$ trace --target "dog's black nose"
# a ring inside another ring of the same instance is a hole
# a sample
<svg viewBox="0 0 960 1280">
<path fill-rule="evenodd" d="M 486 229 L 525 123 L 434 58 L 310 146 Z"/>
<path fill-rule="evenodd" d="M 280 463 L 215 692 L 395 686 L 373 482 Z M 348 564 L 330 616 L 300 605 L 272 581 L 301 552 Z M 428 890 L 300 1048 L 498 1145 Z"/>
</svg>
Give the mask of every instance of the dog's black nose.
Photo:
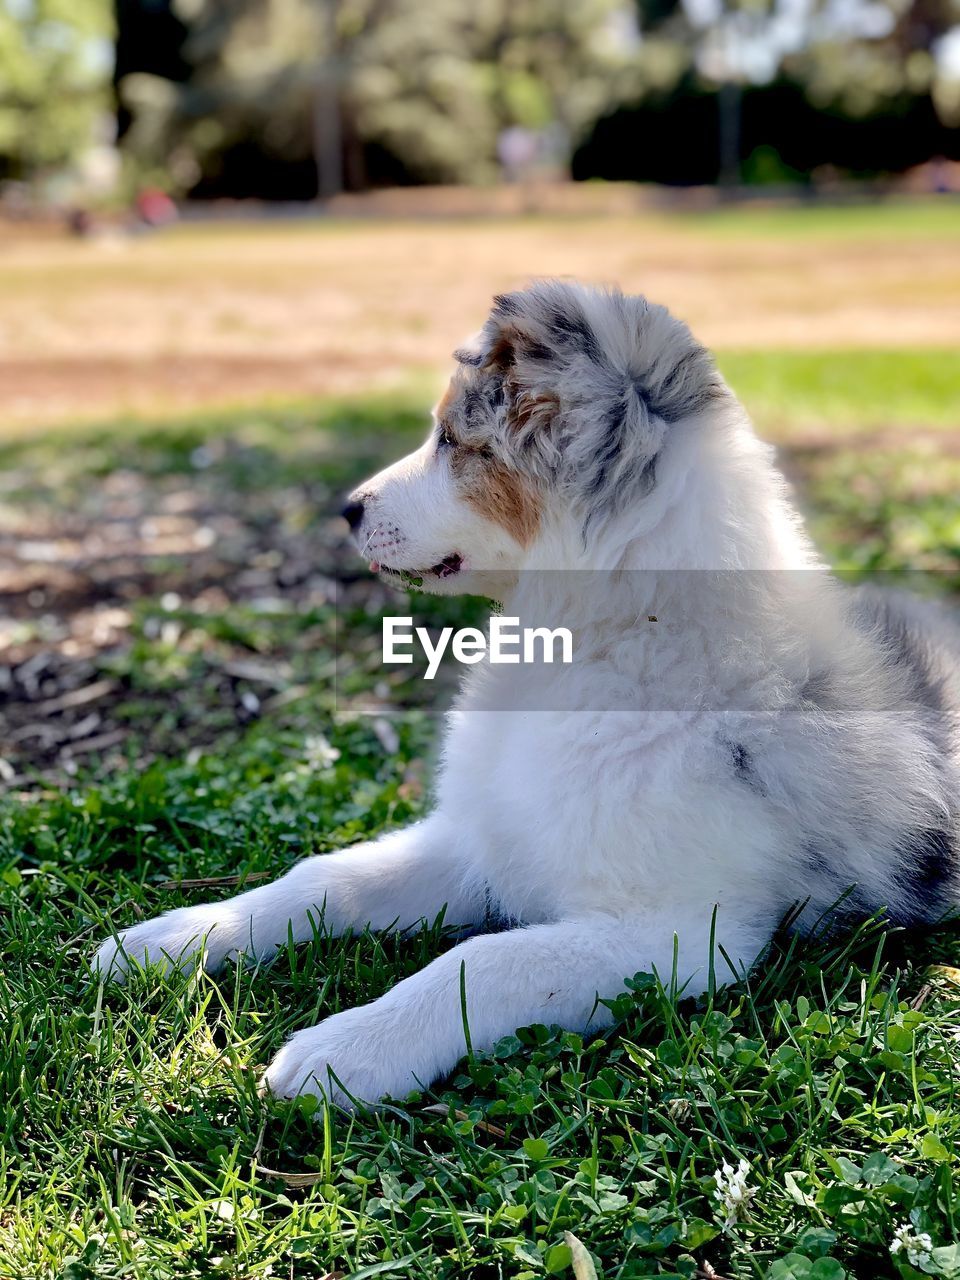
<svg viewBox="0 0 960 1280">
<path fill-rule="evenodd" d="M 364 511 L 364 505 L 362 501 L 357 501 L 353 500 L 348 502 L 343 508 L 341 514 L 350 526 L 351 530 L 355 530 L 360 524 L 362 520 Z"/>
</svg>

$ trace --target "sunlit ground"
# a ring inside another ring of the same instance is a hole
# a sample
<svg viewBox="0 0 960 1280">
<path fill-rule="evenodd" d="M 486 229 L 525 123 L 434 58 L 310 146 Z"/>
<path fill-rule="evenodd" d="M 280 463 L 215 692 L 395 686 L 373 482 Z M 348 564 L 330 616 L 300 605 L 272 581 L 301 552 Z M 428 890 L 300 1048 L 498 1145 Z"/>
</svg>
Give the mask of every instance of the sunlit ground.
<svg viewBox="0 0 960 1280">
<path fill-rule="evenodd" d="M 682 1276 L 830 1280 L 891 1275 L 890 1239 L 909 1220 L 948 1252 L 960 1214 L 952 1170 L 957 1141 L 957 986 L 931 962 L 957 963 L 957 929 L 809 950 L 771 966 L 750 992 L 726 992 L 712 1011 L 681 1006 L 653 987 L 619 1005 L 619 1030 L 592 1045 L 536 1028 L 400 1111 L 356 1121 L 261 1103 L 254 1073 L 290 1030 L 380 992 L 447 945 L 437 930 L 410 944 L 370 937 L 291 948 L 269 974 L 232 970 L 220 981 L 153 982 L 102 996 L 85 985 L 84 961 L 106 929 L 231 887 L 181 888 L 182 878 L 279 873 L 304 854 L 341 847 L 423 812 L 436 736 L 431 717 L 394 713 L 377 658 L 379 594 L 337 616 L 330 579 L 360 572 L 334 513 L 346 488 L 418 439 L 454 346 L 482 320 L 490 295 L 539 274 L 569 274 L 643 290 L 692 321 L 767 438 L 774 439 L 828 559 L 858 569 L 922 569 L 948 593 L 960 584 L 960 307 L 960 219 L 954 206 L 768 211 L 682 218 L 184 228 L 127 242 L 21 244 L 0 253 L 0 660 L 4 675 L 0 758 L 0 1280 L 253 1276 L 527 1277 L 572 1274 L 562 1232 L 571 1229 L 594 1255 L 601 1277 Z M 745 1222 L 723 1232 L 710 1175 L 743 1156 L 757 1192 Z M 956 1252 L 938 1254 L 943 1276 L 960 1271 Z M 451 603 L 449 620 L 471 617 L 476 605 Z"/>
<path fill-rule="evenodd" d="M 543 275 L 569 276 L 642 292 L 686 318 L 702 341 L 721 351 L 819 351 L 834 355 L 851 350 L 956 349 L 960 336 L 960 212 L 955 205 L 926 204 L 837 209 L 791 209 L 606 218 L 395 222 L 307 222 L 182 226 L 166 233 L 91 241 L 15 242 L 0 254 L 0 343 L 5 421 L 28 426 L 132 409 L 144 411 L 255 399 L 368 391 L 419 378 L 431 385 L 448 365 L 451 349 L 481 324 L 492 295 Z"/>
</svg>

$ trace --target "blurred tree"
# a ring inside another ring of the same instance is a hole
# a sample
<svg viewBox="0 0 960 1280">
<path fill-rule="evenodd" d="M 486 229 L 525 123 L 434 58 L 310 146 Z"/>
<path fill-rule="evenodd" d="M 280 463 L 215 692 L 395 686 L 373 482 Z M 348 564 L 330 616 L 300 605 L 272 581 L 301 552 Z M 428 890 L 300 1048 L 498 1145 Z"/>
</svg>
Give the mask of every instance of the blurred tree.
<svg viewBox="0 0 960 1280">
<path fill-rule="evenodd" d="M 538 132 L 556 162 L 563 165 L 598 116 L 639 89 L 632 9 L 618 0 L 482 0 L 468 8 L 453 0 L 165 0 L 186 33 L 179 52 L 188 68 L 186 75 L 161 77 L 149 66 L 130 67 L 118 84 L 124 108 L 130 115 L 127 145 L 144 163 L 166 165 L 181 189 L 223 174 L 229 151 L 251 147 L 283 164 L 302 165 L 313 157 L 321 193 L 363 184 L 363 149 L 373 147 L 397 157 L 411 180 L 484 182 L 497 174 L 497 139 L 505 128 L 518 125 Z M 121 37 L 131 22 L 144 21 L 150 0 L 127 0 L 119 13 Z"/>
<path fill-rule="evenodd" d="M 393 0 L 381 6 L 379 21 L 367 24 L 355 43 L 349 97 L 361 135 L 403 156 L 412 173 L 431 181 L 487 181 L 497 176 L 497 141 L 503 130 L 517 126 L 538 135 L 549 159 L 567 168 L 572 150 L 602 113 L 639 92 L 641 82 L 636 54 L 639 40 L 632 12 L 614 0 L 479 0 L 469 9 L 457 0 Z"/>
<path fill-rule="evenodd" d="M 800 85 L 814 108 L 856 120 L 884 114 L 905 116 L 919 97 L 931 94 L 945 123 L 960 123 L 960 71 L 951 72 L 936 50 L 951 30 L 957 31 L 958 52 L 960 43 L 960 0 L 800 0 L 636 0 L 641 30 L 681 49 L 680 73 L 695 73 L 708 87 L 717 86 L 720 180 L 740 177 L 742 100 L 745 87 L 771 84 L 779 78 Z"/>
<path fill-rule="evenodd" d="M 118 46 L 142 50 L 139 61 L 118 62 L 117 91 L 125 122 L 124 149 L 154 181 L 164 175 L 175 190 L 188 190 L 205 178 L 217 179 L 233 150 L 259 154 L 261 169 L 275 158 L 278 170 L 311 161 L 310 102 L 322 44 L 322 8 L 312 0 L 124 0 L 118 7 Z M 177 64 L 164 71 L 155 66 L 156 46 L 149 36 L 163 19 L 168 40 L 167 59 Z"/>
<path fill-rule="evenodd" d="M 659 138 L 659 131 L 619 131 L 616 170 L 623 175 L 681 174 L 686 153 L 705 158 L 696 172 L 735 178 L 754 145 L 779 145 L 775 112 L 764 123 L 759 87 L 782 84 L 804 97 L 826 126 L 830 120 L 917 122 L 933 96 L 943 120 L 960 117 L 960 79 L 948 80 L 936 49 L 950 38 L 951 23 L 960 19 L 960 0 L 118 0 L 117 78 L 126 148 L 154 176 L 166 172 L 174 188 L 206 195 L 322 196 L 373 181 L 483 182 L 496 178 L 507 129 L 535 139 L 541 155 L 559 169 L 566 165 L 600 118 L 626 104 L 648 113 L 683 96 L 692 128 L 711 136 Z M 789 104 L 797 131 L 809 130 L 810 119 L 794 95 L 776 100 Z M 850 167 L 871 169 L 876 159 L 859 167 L 853 135 L 842 133 Z M 644 168 L 644 157 L 665 147 L 675 152 Z M 876 129 L 864 131 L 872 157 L 881 148 Z M 905 143 L 898 142 L 898 156 L 915 155 Z M 960 64 L 960 27 L 952 28 Z M 784 173 L 798 166 L 798 156 L 785 161 Z M 750 171 L 773 172 L 769 161 Z"/>
<path fill-rule="evenodd" d="M 960 20 L 960 4 L 955 0 L 876 0 L 856 7 L 859 22 L 841 21 L 827 16 L 816 26 L 808 43 L 784 62 L 787 72 L 804 85 L 811 103 L 820 110 L 832 110 L 861 120 L 880 113 L 902 114 L 917 97 L 932 93 L 935 105 L 946 105 L 943 91 L 950 81 L 949 69 L 941 65 L 936 57 L 938 46 Z M 947 123 L 958 124 L 948 109 L 939 113 Z"/>
<path fill-rule="evenodd" d="M 719 179 L 725 183 L 737 183 L 741 177 L 741 121 L 743 90 L 746 85 L 770 82 L 775 78 L 785 53 L 802 42 L 821 0 L 786 7 L 781 0 L 636 0 L 643 31 L 673 42 L 685 52 L 677 70 L 696 74 L 717 90 L 717 106 Z"/>
<path fill-rule="evenodd" d="M 45 169 L 62 165 L 84 150 L 92 141 L 97 120 L 109 106 L 109 42 L 113 26 L 110 0 L 0 0 L 0 167 L 9 177 L 27 178 Z"/>
</svg>

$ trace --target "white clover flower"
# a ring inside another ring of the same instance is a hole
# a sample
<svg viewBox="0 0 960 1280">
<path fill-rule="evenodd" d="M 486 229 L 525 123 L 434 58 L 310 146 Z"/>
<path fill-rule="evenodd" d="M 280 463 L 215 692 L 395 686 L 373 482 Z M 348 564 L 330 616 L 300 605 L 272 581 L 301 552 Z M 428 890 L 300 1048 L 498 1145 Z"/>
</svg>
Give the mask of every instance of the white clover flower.
<svg viewBox="0 0 960 1280">
<path fill-rule="evenodd" d="M 724 1227 L 728 1228 L 732 1226 L 744 1216 L 750 1201 L 756 1193 L 756 1188 L 747 1187 L 747 1178 L 750 1171 L 750 1165 L 745 1159 L 741 1158 L 735 1170 L 726 1160 L 720 1169 L 712 1175 L 718 1186 L 713 1196 L 720 1204 L 724 1212 Z"/>
<path fill-rule="evenodd" d="M 340 751 L 332 746 L 323 735 L 308 736 L 304 742 L 305 762 L 308 768 L 317 771 L 323 771 L 329 769 L 340 757 Z"/>
<path fill-rule="evenodd" d="M 906 1252 L 907 1259 L 911 1266 L 920 1267 L 932 1260 L 933 1241 L 928 1233 L 923 1232 L 917 1233 L 909 1223 L 904 1223 L 897 1228 L 890 1246 L 890 1253 L 897 1256 L 902 1250 Z"/>
</svg>

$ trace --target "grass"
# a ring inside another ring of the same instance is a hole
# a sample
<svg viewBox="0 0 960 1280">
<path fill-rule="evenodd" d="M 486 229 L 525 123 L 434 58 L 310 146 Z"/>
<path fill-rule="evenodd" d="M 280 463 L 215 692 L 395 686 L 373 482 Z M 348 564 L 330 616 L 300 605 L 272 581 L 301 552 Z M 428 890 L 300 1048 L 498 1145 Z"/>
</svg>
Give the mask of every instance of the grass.
<svg viewBox="0 0 960 1280">
<path fill-rule="evenodd" d="M 957 205 L 953 198 L 906 199 L 893 197 L 878 202 L 874 200 L 830 203 L 812 203 L 801 198 L 791 204 L 776 202 L 731 207 L 702 213 L 686 215 L 685 221 L 693 228 L 734 238 L 761 236 L 782 239 L 834 237 L 860 240 L 901 236 L 907 241 L 930 235 L 939 235 L 952 238 L 958 234 Z"/>
<path fill-rule="evenodd" d="M 950 350 L 925 348 L 880 349 L 735 351 L 720 352 L 719 362 L 722 372 L 752 413 L 763 434 L 784 440 L 815 428 L 836 438 L 838 428 L 844 435 L 882 430 L 957 428 L 960 399 L 960 362 Z"/>
<path fill-rule="evenodd" d="M 16 254 L 0 255 L 0 327 L 6 335 L 4 432 L 15 422 L 27 431 L 50 428 L 63 420 L 107 420 L 133 410 L 157 418 L 227 401 L 257 403 L 279 391 L 302 399 L 357 394 L 419 376 L 435 387 L 450 366 L 450 350 L 481 323 L 490 297 L 545 275 L 617 284 L 666 303 L 713 349 L 806 349 L 812 341 L 824 352 L 885 348 L 943 349 L 948 362 L 960 336 L 955 300 L 960 283 L 960 240 L 954 200 L 732 208 L 697 213 L 663 209 L 611 216 L 442 219 L 387 218 L 190 224 L 127 239 L 22 241 Z"/>
<path fill-rule="evenodd" d="M 144 512 L 197 510 L 223 541 L 219 604 L 203 608 L 198 579 L 212 567 L 195 552 L 144 553 L 127 631 L 91 659 L 90 680 L 109 677 L 119 689 L 112 714 L 128 733 L 119 747 L 68 772 L 48 763 L 24 763 L 0 804 L 0 1276 L 3 1280 L 297 1276 L 510 1277 L 574 1276 L 567 1230 L 583 1243 L 605 1280 L 658 1276 L 831 1280 L 960 1273 L 960 1148 L 957 927 L 916 937 L 866 925 L 854 938 L 777 943 L 771 961 L 750 983 L 692 1003 L 640 974 L 614 1003 L 615 1029 L 592 1040 L 550 1026 L 521 1029 L 423 1096 L 350 1118 L 307 1101 L 290 1107 L 258 1098 L 255 1073 L 290 1031 L 377 994 L 451 944 L 442 921 L 406 942 L 376 934 L 286 948 L 269 970 L 238 967 L 104 991 L 88 983 L 85 962 L 106 929 L 236 887 L 185 887 L 185 878 L 276 875 L 300 857 L 342 847 L 413 819 L 427 807 L 437 722 L 426 709 L 362 715 L 357 704 L 378 679 L 364 658 L 377 622 L 360 606 L 335 614 L 317 581 L 344 568 L 327 514 L 345 486 L 420 434 L 423 405 L 415 398 L 367 398 L 192 415 L 164 423 L 110 422 L 6 442 L 1 457 L 7 518 L 52 536 L 119 517 L 105 496 L 110 478 L 127 477 L 119 500 Z M 945 445 L 957 380 L 937 353 L 729 353 L 723 366 L 763 427 L 776 436 L 829 555 L 860 569 L 923 569 L 951 586 L 960 574 L 960 533 L 954 508 L 958 466 Z M 712 1175 L 744 1158 L 751 1197 L 742 1218 L 727 1226 Z M 933 1240 L 922 1272 L 889 1246 L 902 1223 Z M 264 603 L 270 555 L 310 563 Z M 21 622 L 42 637 L 45 610 L 74 608 L 67 590 Z M 334 697 L 331 665 L 339 648 L 352 662 Z M 258 682 L 263 666 L 280 673 L 269 688 Z M 833 419 L 843 430 L 824 441 L 822 423 Z M 863 427 L 882 433 L 866 450 Z"/>
<path fill-rule="evenodd" d="M 258 730 L 228 758 L 162 765 L 8 811 L 4 827 L 4 1051 L 1 1068 L 3 1275 L 140 1276 L 324 1274 L 324 1270 L 421 1276 L 564 1274 L 563 1230 L 586 1242 L 605 1276 L 694 1275 L 693 1258 L 708 1258 L 721 1274 L 761 1275 L 791 1252 L 817 1260 L 817 1277 L 885 1273 L 893 1230 L 911 1216 L 943 1246 L 953 1238 L 960 1207 L 953 1169 L 959 1121 L 953 1103 L 958 993 L 946 975 L 931 978 L 925 968 L 955 951 L 953 932 L 918 943 L 868 930 L 842 947 L 814 945 L 781 954 L 752 989 L 729 991 L 694 1009 L 642 976 L 616 1004 L 618 1031 L 591 1041 L 547 1027 L 525 1029 L 424 1098 L 377 1116 L 346 1118 L 318 1107 L 262 1104 L 256 1096 L 254 1071 L 294 1027 L 383 991 L 446 945 L 439 927 L 407 943 L 371 935 L 291 949 L 266 973 L 235 968 L 216 980 L 200 975 L 103 993 L 83 986 L 82 959 L 109 912 L 116 922 L 199 898 L 166 883 L 187 876 L 280 871 L 295 856 L 339 846 L 410 818 L 416 807 L 401 798 L 405 766 L 425 748 L 424 724 L 403 725 L 400 748 L 389 755 L 364 724 L 330 727 L 341 760 L 318 772 L 297 739 Z M 746 1221 L 724 1233 L 709 1182 L 715 1168 L 747 1157 L 755 1195 Z"/>
</svg>

